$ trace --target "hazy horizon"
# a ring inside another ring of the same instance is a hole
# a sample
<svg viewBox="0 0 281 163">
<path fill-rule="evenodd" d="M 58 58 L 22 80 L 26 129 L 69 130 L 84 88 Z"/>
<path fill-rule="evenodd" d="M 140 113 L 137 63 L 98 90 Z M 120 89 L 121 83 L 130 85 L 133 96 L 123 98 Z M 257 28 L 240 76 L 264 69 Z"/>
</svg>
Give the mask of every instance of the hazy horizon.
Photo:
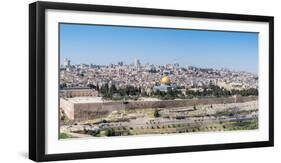
<svg viewBox="0 0 281 163">
<path fill-rule="evenodd" d="M 71 64 L 86 64 L 103 65 L 116 64 L 121 60 L 125 64 L 129 64 L 133 63 L 135 58 L 139 59 L 142 65 L 149 63 L 149 64 L 162 65 L 178 63 L 181 67 L 190 66 L 218 69 L 225 68 L 236 71 L 245 71 L 258 74 L 258 33 L 232 32 L 213 31 L 193 30 L 184 30 L 156 28 L 128 27 L 113 26 L 91 25 L 65 24 L 60 24 L 60 61 L 62 65 L 64 59 L 67 58 L 71 60 Z"/>
</svg>

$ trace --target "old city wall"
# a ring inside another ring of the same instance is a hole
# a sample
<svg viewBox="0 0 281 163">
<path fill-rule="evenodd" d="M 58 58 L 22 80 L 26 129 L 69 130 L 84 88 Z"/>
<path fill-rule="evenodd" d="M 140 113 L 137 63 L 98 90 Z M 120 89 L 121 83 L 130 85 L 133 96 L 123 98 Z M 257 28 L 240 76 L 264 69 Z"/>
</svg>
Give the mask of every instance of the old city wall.
<svg viewBox="0 0 281 163">
<path fill-rule="evenodd" d="M 155 101 L 141 101 L 131 102 L 126 105 L 125 104 L 125 108 L 131 109 L 144 108 L 164 108 L 179 107 L 192 106 L 197 105 L 216 104 L 229 103 L 233 103 L 237 102 L 238 103 L 243 102 L 252 101 L 257 99 L 257 97 L 253 96 L 249 97 L 239 97 L 219 98 L 207 98 L 195 99 L 175 100 Z"/>
<path fill-rule="evenodd" d="M 154 101 L 134 101 L 126 103 L 126 104 L 122 102 L 116 102 L 94 103 L 80 103 L 74 104 L 73 109 L 73 111 L 67 111 L 71 113 L 74 112 L 73 120 L 80 121 L 101 117 L 110 114 L 112 111 L 122 109 L 129 109 L 158 108 L 162 108 L 181 107 L 198 105 L 215 104 L 242 102 L 257 100 L 257 96 L 253 96 L 245 97 L 239 96 L 239 97 L 217 98 L 212 98 L 192 99 L 176 100 Z"/>
<path fill-rule="evenodd" d="M 117 110 L 124 108 L 124 106 L 122 102 L 107 102 L 105 103 L 86 103 L 74 104 L 74 117 L 76 121 L 81 121 L 95 118 L 102 117 L 102 116 L 110 114 L 112 111 Z"/>
<path fill-rule="evenodd" d="M 74 104 L 71 102 L 65 99 L 61 98 L 60 97 L 60 102 L 59 106 L 60 104 L 60 109 L 62 109 L 67 116 L 68 118 L 72 119 L 76 118 L 74 116 Z"/>
</svg>

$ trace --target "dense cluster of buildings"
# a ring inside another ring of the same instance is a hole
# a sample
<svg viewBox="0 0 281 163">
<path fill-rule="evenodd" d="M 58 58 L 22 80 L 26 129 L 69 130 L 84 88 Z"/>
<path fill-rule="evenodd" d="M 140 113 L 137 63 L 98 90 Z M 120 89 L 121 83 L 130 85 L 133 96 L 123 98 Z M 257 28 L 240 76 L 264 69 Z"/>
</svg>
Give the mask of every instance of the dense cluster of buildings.
<svg viewBox="0 0 281 163">
<path fill-rule="evenodd" d="M 149 94 L 153 91 L 159 90 L 160 91 L 166 91 L 171 89 L 200 90 L 207 87 L 212 84 L 228 90 L 240 90 L 253 88 L 258 90 L 258 76 L 249 72 L 239 71 L 233 71 L 226 69 L 213 69 L 201 68 L 190 66 L 181 66 L 177 63 L 164 65 L 146 64 L 141 64 L 140 60 L 135 59 L 132 64 L 126 64 L 121 61 L 116 64 L 104 65 L 82 64 L 72 66 L 70 60 L 65 59 L 60 69 L 60 89 L 81 88 L 89 87 L 89 85 L 100 88 L 102 85 L 107 84 L 110 86 L 114 85 L 117 89 L 126 87 L 127 86 L 132 86 L 138 88 L 143 92 Z"/>
</svg>

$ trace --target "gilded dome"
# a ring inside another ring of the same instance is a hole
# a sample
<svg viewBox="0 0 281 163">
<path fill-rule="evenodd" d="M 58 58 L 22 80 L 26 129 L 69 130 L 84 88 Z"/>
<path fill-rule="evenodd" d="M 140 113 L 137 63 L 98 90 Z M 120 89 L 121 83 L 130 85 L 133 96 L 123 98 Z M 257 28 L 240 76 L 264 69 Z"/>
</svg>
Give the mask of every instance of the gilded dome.
<svg viewBox="0 0 281 163">
<path fill-rule="evenodd" d="M 169 76 L 166 76 L 162 77 L 162 79 L 160 81 L 161 84 L 164 84 L 169 85 L 171 82 L 171 80 Z"/>
</svg>

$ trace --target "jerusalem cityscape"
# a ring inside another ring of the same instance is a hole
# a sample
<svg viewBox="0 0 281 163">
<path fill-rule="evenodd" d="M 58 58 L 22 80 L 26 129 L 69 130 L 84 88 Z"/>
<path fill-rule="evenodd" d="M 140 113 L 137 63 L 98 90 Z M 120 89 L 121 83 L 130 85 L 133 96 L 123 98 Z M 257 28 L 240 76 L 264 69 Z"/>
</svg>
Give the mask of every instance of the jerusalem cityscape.
<svg viewBox="0 0 281 163">
<path fill-rule="evenodd" d="M 91 25 L 76 25 L 62 24 L 60 28 L 61 32 L 59 82 L 59 111 L 60 115 L 59 138 L 63 139 L 93 137 L 130 136 L 160 134 L 164 135 L 171 134 L 183 134 L 211 132 L 236 132 L 248 130 L 257 130 L 259 125 L 258 112 L 258 99 L 259 81 L 257 67 L 257 35 L 252 33 L 216 32 L 202 31 L 140 28 L 99 26 Z"/>
<path fill-rule="evenodd" d="M 245 72 L 237 72 L 224 69 L 219 70 L 193 67 L 181 67 L 177 64 L 171 64 L 163 66 L 146 64 L 142 65 L 139 59 L 135 59 L 133 63 L 128 66 L 121 61 L 116 64 L 107 65 L 89 65 L 85 64 L 77 65 L 71 65 L 70 60 L 65 59 L 64 64 L 61 68 L 60 81 L 61 123 L 61 131 L 74 137 L 95 136 L 115 136 L 124 135 L 177 133 L 203 131 L 217 131 L 247 129 L 254 129 L 258 126 L 257 122 L 258 110 L 257 100 L 258 90 L 258 77 L 253 74 Z"/>
</svg>

